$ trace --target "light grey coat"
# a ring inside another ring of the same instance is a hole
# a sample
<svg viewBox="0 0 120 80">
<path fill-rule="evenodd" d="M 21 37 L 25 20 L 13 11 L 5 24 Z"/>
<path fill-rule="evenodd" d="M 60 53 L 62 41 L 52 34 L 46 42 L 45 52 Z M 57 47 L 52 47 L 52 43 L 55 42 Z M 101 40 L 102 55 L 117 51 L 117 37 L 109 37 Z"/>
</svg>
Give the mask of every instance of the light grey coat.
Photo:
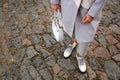
<svg viewBox="0 0 120 80">
<path fill-rule="evenodd" d="M 84 3 L 84 0 L 51 0 L 51 3 L 54 4 L 61 4 L 62 18 L 64 26 L 64 29 L 67 34 L 72 37 L 74 29 L 75 29 L 75 37 L 78 43 L 86 42 L 90 42 L 92 41 L 97 29 L 101 16 L 101 11 L 106 0 L 86 0 Z M 92 16 L 94 17 L 94 19 L 91 23 L 85 24 L 82 23 L 82 19 L 85 14 L 87 14 L 87 13 Z M 88 1 L 88 6 L 87 4 Z"/>
</svg>

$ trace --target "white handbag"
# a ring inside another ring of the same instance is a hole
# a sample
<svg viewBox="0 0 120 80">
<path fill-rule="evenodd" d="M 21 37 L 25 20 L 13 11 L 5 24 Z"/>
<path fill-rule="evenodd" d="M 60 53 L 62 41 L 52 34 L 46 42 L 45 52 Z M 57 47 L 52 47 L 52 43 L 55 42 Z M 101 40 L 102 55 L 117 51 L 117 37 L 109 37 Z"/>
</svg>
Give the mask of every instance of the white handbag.
<svg viewBox="0 0 120 80">
<path fill-rule="evenodd" d="M 58 12 L 54 12 L 54 16 L 52 22 L 52 30 L 56 40 L 58 41 L 62 41 L 64 39 L 64 35 L 63 28 L 62 20 L 61 17 L 62 19 L 61 12 L 57 11 Z"/>
</svg>

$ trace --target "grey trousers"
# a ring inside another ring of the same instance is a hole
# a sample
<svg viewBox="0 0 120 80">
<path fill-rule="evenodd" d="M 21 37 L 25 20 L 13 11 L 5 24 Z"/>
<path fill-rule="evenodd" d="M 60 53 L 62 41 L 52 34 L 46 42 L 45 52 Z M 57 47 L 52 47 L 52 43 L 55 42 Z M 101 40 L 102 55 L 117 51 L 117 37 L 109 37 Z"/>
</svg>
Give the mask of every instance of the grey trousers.
<svg viewBox="0 0 120 80">
<path fill-rule="evenodd" d="M 87 50 L 90 44 L 90 42 L 85 42 L 83 43 L 78 43 L 77 48 L 77 54 L 80 54 L 80 56 L 85 57 L 87 53 Z M 72 40 L 77 42 L 75 36 L 75 27 L 74 29 L 72 39 Z"/>
</svg>

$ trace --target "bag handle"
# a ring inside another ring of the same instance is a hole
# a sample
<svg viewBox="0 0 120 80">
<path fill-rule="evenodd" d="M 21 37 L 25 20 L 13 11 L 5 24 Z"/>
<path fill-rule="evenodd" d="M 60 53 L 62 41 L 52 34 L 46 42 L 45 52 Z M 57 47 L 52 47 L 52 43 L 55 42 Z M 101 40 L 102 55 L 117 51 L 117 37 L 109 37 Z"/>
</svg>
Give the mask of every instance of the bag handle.
<svg viewBox="0 0 120 80">
<path fill-rule="evenodd" d="M 53 18 L 56 23 L 57 23 L 59 28 L 63 28 L 62 17 L 62 15 L 60 11 L 59 10 L 54 12 L 54 17 Z"/>
</svg>

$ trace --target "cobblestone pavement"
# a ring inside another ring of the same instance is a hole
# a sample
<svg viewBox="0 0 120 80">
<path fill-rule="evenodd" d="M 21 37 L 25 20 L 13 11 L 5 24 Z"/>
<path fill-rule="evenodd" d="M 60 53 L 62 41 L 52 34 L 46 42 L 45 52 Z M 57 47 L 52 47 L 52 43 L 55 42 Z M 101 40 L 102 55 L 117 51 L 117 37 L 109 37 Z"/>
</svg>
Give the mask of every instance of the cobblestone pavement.
<svg viewBox="0 0 120 80">
<path fill-rule="evenodd" d="M 72 55 L 69 59 L 64 59 L 63 55 L 62 55 L 65 48 L 70 40 L 67 36 L 63 42 L 59 43 L 54 39 L 51 28 L 51 20 L 52 12 L 50 8 L 50 4 L 49 0 L 0 0 L 0 54 L 0 80 L 120 80 L 120 13 L 120 1 L 118 0 L 108 0 L 104 8 L 103 12 L 103 16 L 99 27 L 95 37 L 88 50 L 88 54 L 86 57 L 87 68 L 87 72 L 85 73 L 80 73 L 75 56 L 76 52 L 76 50 L 75 49 Z"/>
</svg>

